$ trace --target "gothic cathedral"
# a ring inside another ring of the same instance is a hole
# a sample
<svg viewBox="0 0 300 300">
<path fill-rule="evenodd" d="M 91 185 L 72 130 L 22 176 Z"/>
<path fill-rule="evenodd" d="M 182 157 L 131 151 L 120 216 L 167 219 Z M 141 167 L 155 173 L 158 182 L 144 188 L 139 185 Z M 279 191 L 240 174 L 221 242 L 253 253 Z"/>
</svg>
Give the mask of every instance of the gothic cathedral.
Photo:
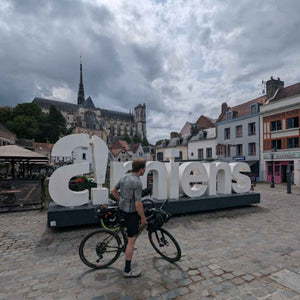
<svg viewBox="0 0 300 300">
<path fill-rule="evenodd" d="M 36 97 L 33 101 L 35 103 L 41 108 L 44 113 L 49 113 L 50 107 L 52 104 L 60 111 L 66 120 L 67 128 L 69 132 L 76 133 L 87 133 L 90 135 L 96 135 L 100 137 L 108 143 L 111 143 L 118 139 L 122 138 L 126 134 L 131 137 L 137 133 L 142 140 L 146 135 L 146 105 L 139 104 L 134 109 L 134 113 L 124 113 L 95 107 L 95 106 L 90 96 L 85 100 L 82 70 L 82 63 L 80 63 L 80 80 L 77 100 L 77 104 L 75 104 Z"/>
</svg>

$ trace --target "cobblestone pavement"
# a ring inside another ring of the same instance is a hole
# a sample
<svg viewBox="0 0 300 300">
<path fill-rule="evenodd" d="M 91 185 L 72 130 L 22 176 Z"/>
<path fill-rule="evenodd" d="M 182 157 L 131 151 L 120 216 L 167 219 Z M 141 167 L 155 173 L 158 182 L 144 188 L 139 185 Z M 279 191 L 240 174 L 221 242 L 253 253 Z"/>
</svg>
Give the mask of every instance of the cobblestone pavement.
<svg viewBox="0 0 300 300">
<path fill-rule="evenodd" d="M 0 214 L 0 299 L 91 299 L 95 300 L 122 299 L 232 299 L 250 300 L 255 299 L 300 299 L 300 221 L 300 189 L 293 188 L 293 195 L 287 195 L 284 185 L 277 185 L 273 190 L 266 184 L 257 184 L 255 190 L 261 193 L 261 201 L 259 205 L 243 208 L 230 209 L 207 213 L 200 213 L 172 218 L 165 226 L 176 238 L 182 247 L 183 257 L 177 264 L 171 264 L 158 257 L 152 248 L 145 232 L 138 240 L 133 265 L 143 271 L 143 276 L 135 279 L 124 279 L 122 275 L 124 262 L 124 253 L 111 268 L 103 270 L 91 270 L 82 263 L 78 255 L 78 247 L 82 237 L 96 228 L 94 227 L 77 228 L 58 230 L 46 229 L 47 212 L 35 211 Z"/>
</svg>

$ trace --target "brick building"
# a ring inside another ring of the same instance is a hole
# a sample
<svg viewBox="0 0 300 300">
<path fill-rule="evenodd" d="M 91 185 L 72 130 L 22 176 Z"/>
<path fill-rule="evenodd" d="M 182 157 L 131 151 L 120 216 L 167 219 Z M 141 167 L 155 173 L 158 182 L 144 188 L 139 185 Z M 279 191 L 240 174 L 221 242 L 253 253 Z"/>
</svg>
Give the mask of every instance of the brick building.
<svg viewBox="0 0 300 300">
<path fill-rule="evenodd" d="M 286 182 L 287 179 L 286 174 L 288 165 L 292 172 L 292 180 L 296 185 L 300 185 L 300 150 L 299 143 L 300 131 L 299 127 L 300 111 L 300 83 L 285 87 L 283 81 L 272 79 L 267 82 L 267 92 L 268 98 L 264 106 L 261 107 L 260 123 L 261 123 L 260 135 L 261 141 L 261 166 L 262 176 L 264 180 L 270 182 L 273 174 L 275 183 Z"/>
</svg>

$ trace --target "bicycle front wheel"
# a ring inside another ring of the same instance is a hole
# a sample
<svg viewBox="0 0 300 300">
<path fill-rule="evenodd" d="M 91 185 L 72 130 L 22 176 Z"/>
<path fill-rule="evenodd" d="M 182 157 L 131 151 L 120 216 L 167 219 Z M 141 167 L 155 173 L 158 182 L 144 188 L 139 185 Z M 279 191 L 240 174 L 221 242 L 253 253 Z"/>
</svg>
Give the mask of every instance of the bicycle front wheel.
<svg viewBox="0 0 300 300">
<path fill-rule="evenodd" d="M 148 236 L 151 244 L 158 254 L 162 256 L 165 259 L 170 262 L 174 262 L 178 261 L 181 257 L 181 250 L 179 245 L 175 238 L 166 230 L 162 228 L 152 232 L 148 232 Z"/>
<path fill-rule="evenodd" d="M 83 263 L 92 268 L 97 269 L 102 269 L 114 263 L 118 258 L 122 250 L 122 244 L 119 236 L 108 230 L 101 229 L 91 233 L 84 237 L 80 244 L 79 249 L 79 255 Z"/>
</svg>

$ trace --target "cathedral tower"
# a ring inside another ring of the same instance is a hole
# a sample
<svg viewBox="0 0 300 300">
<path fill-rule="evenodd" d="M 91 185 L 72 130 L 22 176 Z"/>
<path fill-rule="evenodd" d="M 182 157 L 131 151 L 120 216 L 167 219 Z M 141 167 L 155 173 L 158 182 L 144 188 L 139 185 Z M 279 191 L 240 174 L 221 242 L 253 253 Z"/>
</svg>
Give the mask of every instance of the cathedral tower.
<svg viewBox="0 0 300 300">
<path fill-rule="evenodd" d="M 79 105 L 83 105 L 85 101 L 84 90 L 82 75 L 82 64 L 80 61 L 80 80 L 78 93 L 77 104 Z"/>
<path fill-rule="evenodd" d="M 135 112 L 134 119 L 136 124 L 137 132 L 140 135 L 141 139 L 146 138 L 146 105 L 144 104 L 142 105 L 140 104 L 134 108 Z"/>
</svg>

